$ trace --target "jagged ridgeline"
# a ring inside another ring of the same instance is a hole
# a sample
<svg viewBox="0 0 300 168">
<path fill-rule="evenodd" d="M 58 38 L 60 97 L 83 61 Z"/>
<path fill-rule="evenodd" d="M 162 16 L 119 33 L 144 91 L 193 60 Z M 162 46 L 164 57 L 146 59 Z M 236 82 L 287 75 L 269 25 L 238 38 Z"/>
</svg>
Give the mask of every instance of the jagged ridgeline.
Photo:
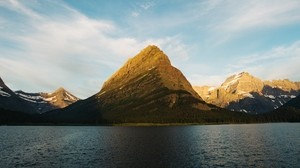
<svg viewBox="0 0 300 168">
<path fill-rule="evenodd" d="M 235 111 L 245 112 L 251 114 L 260 114 L 270 112 L 278 108 L 286 103 L 300 94 L 300 90 L 299 83 L 290 81 L 286 79 L 282 80 L 264 81 L 246 72 L 244 72 L 228 77 L 223 84 L 219 87 L 211 87 L 207 86 L 201 87 L 194 87 L 198 94 L 207 102 L 223 108 L 226 108 L 230 110 Z"/>
<path fill-rule="evenodd" d="M 143 122 L 158 122 L 162 123 L 169 122 L 205 122 L 203 115 L 215 115 L 211 113 L 220 109 L 206 103 L 199 96 L 193 89 L 191 85 L 181 72 L 176 68 L 172 66 L 168 57 L 156 46 L 150 45 L 144 49 L 134 57 L 130 59 L 116 72 L 105 82 L 100 92 L 85 100 L 76 103 L 66 108 L 62 111 L 57 111 L 50 114 L 51 118 L 61 121 L 80 122 L 114 123 Z M 220 118 L 224 115 L 233 116 L 224 112 Z"/>
</svg>

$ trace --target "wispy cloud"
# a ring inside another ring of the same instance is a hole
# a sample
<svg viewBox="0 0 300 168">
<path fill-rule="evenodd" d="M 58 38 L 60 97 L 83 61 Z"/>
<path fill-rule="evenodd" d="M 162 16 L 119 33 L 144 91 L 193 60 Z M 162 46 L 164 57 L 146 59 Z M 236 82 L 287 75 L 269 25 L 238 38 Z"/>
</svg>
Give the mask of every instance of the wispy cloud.
<svg viewBox="0 0 300 168">
<path fill-rule="evenodd" d="M 293 79 L 300 79 L 299 70 L 300 56 L 300 41 L 297 41 L 290 45 L 284 45 L 276 47 L 268 51 L 263 52 L 241 57 L 233 64 L 227 65 L 231 72 L 239 72 L 245 70 L 257 75 L 264 79 L 270 79 L 268 80 L 288 78 Z"/>
<path fill-rule="evenodd" d="M 268 0 L 262 1 L 254 1 L 240 2 L 235 5 L 231 5 L 232 8 L 235 8 L 228 18 L 223 21 L 217 28 L 219 30 L 223 30 L 233 32 L 246 30 L 256 28 L 266 27 L 279 26 L 287 24 L 292 24 L 296 22 L 300 22 L 300 10 L 299 12 L 300 5 L 300 1 L 296 0 L 285 1 L 273 0 L 272 1 Z"/>
<path fill-rule="evenodd" d="M 99 91 L 101 84 L 129 58 L 136 54 L 147 45 L 156 44 L 169 56 L 175 66 L 182 70 L 192 84 L 211 85 L 218 85 L 229 75 L 242 71 L 248 71 L 259 77 L 270 79 L 283 78 L 300 79 L 298 74 L 297 63 L 299 63 L 299 42 L 293 43 L 295 38 L 288 41 L 277 41 L 276 45 L 286 44 L 269 49 L 273 44 L 261 47 L 259 53 L 254 46 L 244 53 L 242 42 L 248 46 L 252 43 L 239 37 L 252 36 L 251 32 L 266 31 L 270 28 L 278 28 L 300 23 L 300 1 L 296 0 L 281 1 L 277 0 L 263 0 L 241 1 L 222 0 L 192 1 L 132 1 L 121 8 L 117 5 L 110 8 L 118 8 L 124 16 L 117 17 L 108 10 L 100 14 L 95 11 L 91 12 L 82 7 L 68 5 L 62 1 L 26 1 L 16 0 L 0 1 L 0 74 L 14 89 L 23 89 L 29 91 L 51 91 L 60 86 L 64 86 L 78 96 L 87 97 Z M 256 37 L 252 42 L 259 45 Z M 88 7 L 93 6 L 95 2 L 91 2 Z"/>
<path fill-rule="evenodd" d="M 55 89 L 60 86 L 64 86 L 75 94 L 81 97 L 85 97 L 90 96 L 100 90 L 101 84 L 130 57 L 133 56 L 147 45 L 151 44 L 155 44 L 163 48 L 166 52 L 170 51 L 174 58 L 187 56 L 184 45 L 177 36 L 157 38 L 146 40 L 140 40 L 133 37 L 123 36 L 119 34 L 120 28 L 111 21 L 98 20 L 89 18 L 76 10 L 62 3 L 54 3 L 54 8 L 65 15 L 56 15 L 56 13 L 40 13 L 33 10 L 20 1 L 13 0 L 5 4 L 0 4 L 3 7 L 13 12 L 14 16 L 26 15 L 21 22 L 11 21 L 11 18 L 4 18 L 4 22 L 12 25 L 0 33 L 2 40 L 8 41 L 9 45 L 20 46 L 20 48 L 13 48 L 1 47 L 0 60 L 1 76 L 5 76 L 5 79 L 18 80 L 16 83 L 22 83 L 22 85 L 12 85 L 13 89 L 24 89 L 28 88 L 33 89 L 28 91 L 50 91 Z M 18 31 L 21 27 L 25 28 L 24 32 Z M 7 34 L 12 34 L 12 36 L 7 36 Z M 150 7 L 144 6 L 148 9 Z"/>
<path fill-rule="evenodd" d="M 200 28 L 207 31 L 211 37 L 210 41 L 214 43 L 213 45 L 216 46 L 226 43 L 240 36 L 244 36 L 246 33 L 269 28 L 276 28 L 282 26 L 290 25 L 300 23 L 300 1 L 296 0 L 280 1 L 282 0 L 262 0 L 240 1 L 233 1 L 227 0 L 223 1 L 217 0 L 212 1 L 205 1 L 202 3 L 200 3 L 198 8 L 203 9 L 199 14 L 198 20 L 200 25 Z"/>
<path fill-rule="evenodd" d="M 193 73 L 187 76 L 193 85 L 200 86 L 206 85 L 211 86 L 219 86 L 228 77 L 235 74 L 245 71 L 263 80 L 285 79 L 289 79 L 295 81 L 299 81 L 300 77 L 299 71 L 300 71 L 299 65 L 300 61 L 300 41 L 297 41 L 289 45 L 281 45 L 265 51 L 259 52 L 249 55 L 247 55 L 236 58 L 229 64 L 222 65 L 222 71 L 215 72 L 213 69 L 217 69 L 218 68 L 208 65 L 190 65 L 191 69 L 195 69 L 189 71 L 194 72 L 202 72 L 200 73 Z"/>
<path fill-rule="evenodd" d="M 140 16 L 140 14 L 146 11 L 152 7 L 156 5 L 155 4 L 153 1 L 148 1 L 144 2 L 137 3 L 132 7 L 134 8 L 131 13 L 131 16 L 136 17 Z"/>
</svg>

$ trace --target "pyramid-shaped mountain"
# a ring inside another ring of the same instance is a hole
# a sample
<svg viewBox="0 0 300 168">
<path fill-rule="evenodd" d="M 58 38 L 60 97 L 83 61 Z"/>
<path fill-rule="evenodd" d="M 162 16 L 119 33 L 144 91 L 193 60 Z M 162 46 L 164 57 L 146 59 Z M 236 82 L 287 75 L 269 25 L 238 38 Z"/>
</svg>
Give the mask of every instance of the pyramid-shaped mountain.
<svg viewBox="0 0 300 168">
<path fill-rule="evenodd" d="M 110 77 L 104 84 L 100 92 L 85 100 L 79 101 L 65 108 L 62 112 L 56 111 L 50 114 L 51 117 L 62 121 L 84 121 L 88 122 L 92 120 L 99 123 L 146 122 L 172 122 L 180 119 L 191 118 L 195 113 L 199 113 L 210 110 L 214 107 L 205 103 L 193 89 L 191 85 L 180 71 L 171 65 L 169 58 L 156 46 L 151 45 L 147 47 L 134 57 L 128 60 L 125 65 Z"/>
</svg>

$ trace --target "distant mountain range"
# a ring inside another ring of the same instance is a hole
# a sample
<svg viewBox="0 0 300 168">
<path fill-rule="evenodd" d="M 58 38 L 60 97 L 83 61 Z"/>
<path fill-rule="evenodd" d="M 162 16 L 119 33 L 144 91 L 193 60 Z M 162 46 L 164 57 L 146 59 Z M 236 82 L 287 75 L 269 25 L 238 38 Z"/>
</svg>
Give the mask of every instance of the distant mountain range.
<svg viewBox="0 0 300 168">
<path fill-rule="evenodd" d="M 101 90 L 94 95 L 84 100 L 80 100 L 73 95 L 62 88 L 57 89 L 54 93 L 28 93 L 21 91 L 12 92 L 0 78 L 0 124 L 15 123 L 70 124 L 111 124 L 134 123 L 239 123 L 262 122 L 295 121 L 300 121 L 299 96 L 295 98 L 299 93 L 299 83 L 292 82 L 288 80 L 263 81 L 245 72 L 229 77 L 221 86 L 216 88 L 210 87 L 192 87 L 181 71 L 174 67 L 165 53 L 155 46 L 152 45 L 147 47 L 134 57 L 130 59 L 105 82 Z"/>
<path fill-rule="evenodd" d="M 18 111 L 30 114 L 41 113 L 47 112 L 56 109 L 63 108 L 79 100 L 79 99 L 67 91 L 63 88 L 58 89 L 52 93 L 28 93 L 18 90 L 20 91 L 15 91 L 15 92 L 8 88 L 2 80 L 0 77 L 0 108 L 1 108 L 9 110 Z"/>
<path fill-rule="evenodd" d="M 204 101 L 229 110 L 242 112 L 254 114 L 259 114 L 269 112 L 285 104 L 285 103 L 299 95 L 300 91 L 300 87 L 299 82 L 293 82 L 286 79 L 284 80 L 262 81 L 261 79 L 257 78 L 246 72 L 241 73 L 228 77 L 219 87 L 201 86 L 203 87 L 195 86 L 193 87 L 196 91 L 203 99 Z"/>
</svg>

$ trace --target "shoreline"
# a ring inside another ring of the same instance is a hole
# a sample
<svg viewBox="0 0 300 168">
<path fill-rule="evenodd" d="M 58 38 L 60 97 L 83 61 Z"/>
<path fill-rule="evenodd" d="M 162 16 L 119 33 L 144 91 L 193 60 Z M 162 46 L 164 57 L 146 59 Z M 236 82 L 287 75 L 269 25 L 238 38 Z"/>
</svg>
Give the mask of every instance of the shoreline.
<svg viewBox="0 0 300 168">
<path fill-rule="evenodd" d="M 176 126 L 198 126 L 217 125 L 237 125 L 256 124 L 263 124 L 282 123 L 300 123 L 300 122 L 251 122 L 249 123 L 129 123 L 111 124 L 69 124 L 65 123 L 57 124 L 47 124 L 43 123 L 35 124 L 31 123 L 25 124 L 0 124 L 0 126 L 103 126 L 122 127 L 157 127 Z"/>
</svg>

